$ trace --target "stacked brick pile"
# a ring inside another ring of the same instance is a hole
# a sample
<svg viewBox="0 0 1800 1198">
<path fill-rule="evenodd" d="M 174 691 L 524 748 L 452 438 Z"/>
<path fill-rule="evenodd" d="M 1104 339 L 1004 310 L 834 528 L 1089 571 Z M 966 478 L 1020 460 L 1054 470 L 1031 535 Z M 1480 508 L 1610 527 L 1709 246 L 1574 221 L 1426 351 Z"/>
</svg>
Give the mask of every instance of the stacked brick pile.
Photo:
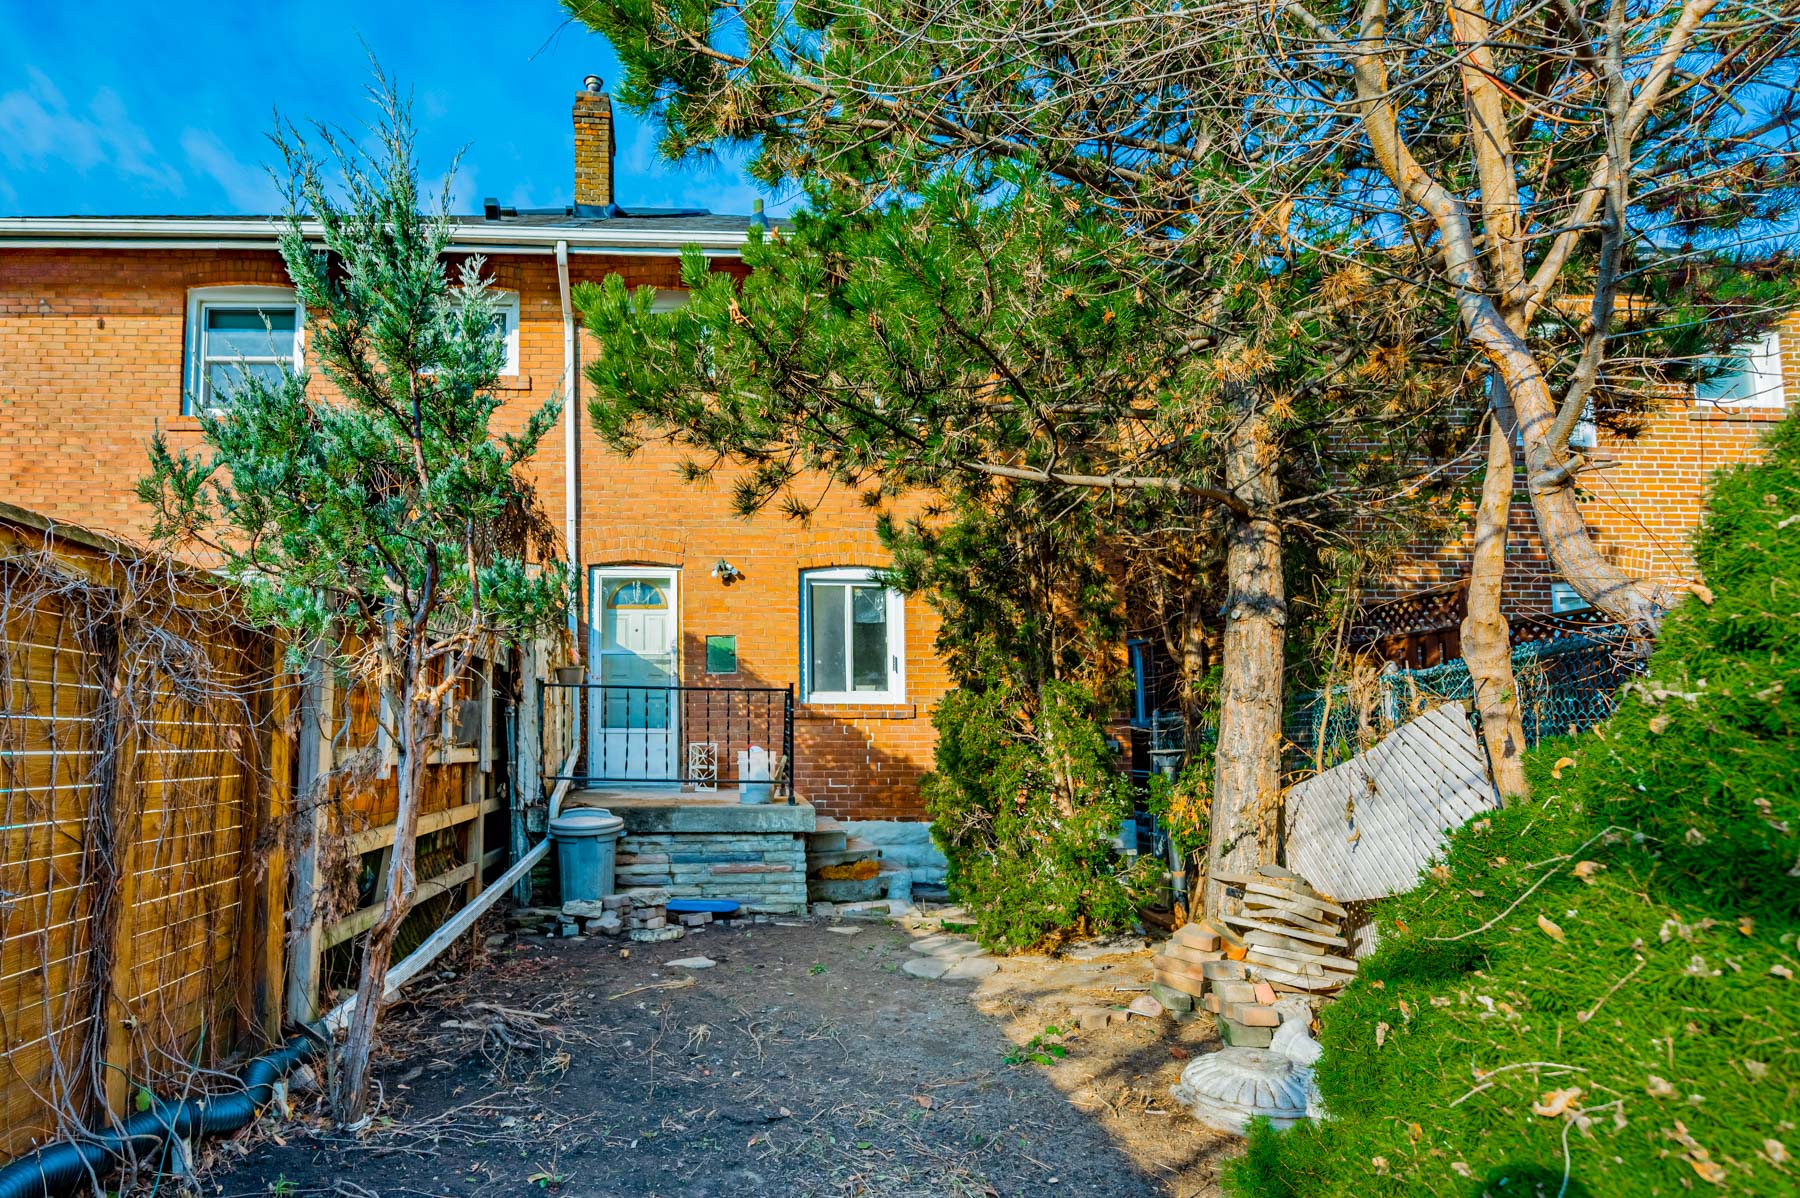
<svg viewBox="0 0 1800 1198">
<path fill-rule="evenodd" d="M 1166 1009 L 1189 1010 L 1196 1002 L 1215 1015 L 1222 1039 L 1230 1046 L 1266 1047 L 1281 1019 L 1274 1007 L 1279 995 L 1271 984 L 1252 978 L 1246 964 L 1248 944 L 1228 928 L 1204 920 L 1180 927 L 1153 960 L 1155 983 L 1151 992 Z"/>
<path fill-rule="evenodd" d="M 1228 895 L 1238 900 L 1242 912 L 1190 923 L 1177 930 L 1153 960 L 1154 980 L 1150 993 L 1166 1008 L 1179 1013 L 1197 1004 L 1214 1015 L 1223 1041 L 1232 1047 L 1267 1047 L 1284 1018 L 1277 1006 L 1287 994 L 1321 995 L 1335 992 L 1353 975 L 1357 964 L 1347 955 L 1348 943 L 1337 932 L 1345 910 L 1323 897 L 1290 871 L 1270 864 L 1247 876 L 1227 877 Z"/>
<path fill-rule="evenodd" d="M 684 935 L 684 929 L 680 925 L 671 926 L 668 921 L 666 905 L 670 898 L 666 891 L 649 890 L 630 895 L 631 904 L 625 923 L 629 939 L 640 942 L 657 942 L 678 939 Z"/>
</svg>

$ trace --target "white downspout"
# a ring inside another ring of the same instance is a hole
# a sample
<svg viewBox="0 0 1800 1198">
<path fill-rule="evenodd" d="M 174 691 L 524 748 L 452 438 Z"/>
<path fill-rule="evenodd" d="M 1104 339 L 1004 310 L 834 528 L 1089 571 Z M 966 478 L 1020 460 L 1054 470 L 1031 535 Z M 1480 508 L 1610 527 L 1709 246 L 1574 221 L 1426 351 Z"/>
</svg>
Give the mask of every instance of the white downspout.
<svg viewBox="0 0 1800 1198">
<path fill-rule="evenodd" d="M 554 247 L 563 324 L 563 376 L 562 380 L 564 437 L 565 545 L 572 571 L 572 587 L 568 615 L 569 632 L 575 647 L 577 664 L 582 664 L 586 657 L 580 638 L 580 601 L 583 590 L 583 571 L 579 533 L 579 428 L 580 422 L 579 379 L 577 367 L 578 330 L 572 301 L 567 240 L 559 240 Z M 578 753 L 582 735 L 582 700 L 586 691 L 577 690 L 572 710 L 570 760 Z M 556 816 L 567 786 L 559 786 L 552 798 L 549 816 Z"/>
</svg>

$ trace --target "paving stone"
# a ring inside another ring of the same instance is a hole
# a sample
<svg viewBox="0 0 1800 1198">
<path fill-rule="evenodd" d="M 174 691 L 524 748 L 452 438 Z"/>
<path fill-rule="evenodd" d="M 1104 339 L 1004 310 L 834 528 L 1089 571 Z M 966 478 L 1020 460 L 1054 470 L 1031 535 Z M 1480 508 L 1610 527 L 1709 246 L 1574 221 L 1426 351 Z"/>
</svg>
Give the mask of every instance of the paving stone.
<svg viewBox="0 0 1800 1198">
<path fill-rule="evenodd" d="M 578 919 L 596 919 L 605 914 L 604 900 L 571 900 L 563 904 L 561 911 L 562 915 Z"/>
<path fill-rule="evenodd" d="M 1118 1013 L 1109 1008 L 1089 1005 L 1075 1008 L 1072 1013 L 1079 1027 L 1084 1031 L 1094 1031 L 1104 1029 L 1111 1024 Z"/>
<path fill-rule="evenodd" d="M 825 929 L 829 932 L 846 936 L 853 936 L 859 934 L 862 930 L 861 928 L 845 926 L 835 926 Z"/>
<path fill-rule="evenodd" d="M 716 965 L 716 961 L 704 956 L 697 956 L 674 960 L 667 963 L 668 968 L 680 968 L 694 970 L 708 969 Z"/>
<path fill-rule="evenodd" d="M 952 967 L 953 961 L 929 957 L 915 957 L 904 962 L 900 967 L 904 972 L 912 976 L 932 980 L 943 977 Z"/>
<path fill-rule="evenodd" d="M 953 960 L 966 956 L 976 955 L 984 951 L 973 941 L 963 937 L 940 935 L 917 940 L 909 946 L 913 952 L 923 955 Z"/>
<path fill-rule="evenodd" d="M 967 957 L 955 962 L 942 976 L 947 980 L 977 980 L 991 975 L 999 969 L 999 963 L 992 958 L 985 956 Z"/>
</svg>

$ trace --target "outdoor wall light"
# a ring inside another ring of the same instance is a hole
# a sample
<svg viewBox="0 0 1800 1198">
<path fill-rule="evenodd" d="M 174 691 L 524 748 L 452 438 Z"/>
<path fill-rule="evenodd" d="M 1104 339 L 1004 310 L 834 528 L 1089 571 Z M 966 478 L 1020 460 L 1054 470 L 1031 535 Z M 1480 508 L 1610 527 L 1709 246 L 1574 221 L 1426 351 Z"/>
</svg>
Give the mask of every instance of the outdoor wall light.
<svg viewBox="0 0 1800 1198">
<path fill-rule="evenodd" d="M 743 577 L 743 573 L 726 560 L 721 557 L 712 569 L 711 576 L 717 579 L 724 585 L 728 586 Z"/>
</svg>

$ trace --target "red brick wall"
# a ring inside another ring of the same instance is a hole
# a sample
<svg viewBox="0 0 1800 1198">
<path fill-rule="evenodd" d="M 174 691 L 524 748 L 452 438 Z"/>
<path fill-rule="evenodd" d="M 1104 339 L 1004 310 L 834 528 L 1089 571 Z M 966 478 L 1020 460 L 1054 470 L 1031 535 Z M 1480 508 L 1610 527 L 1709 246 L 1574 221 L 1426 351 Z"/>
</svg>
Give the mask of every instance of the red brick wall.
<svg viewBox="0 0 1800 1198">
<path fill-rule="evenodd" d="M 1700 580 L 1689 547 L 1704 510 L 1709 480 L 1721 467 L 1760 459 L 1764 434 L 1786 411 L 1771 408 L 1723 410 L 1676 395 L 1660 404 L 1634 439 L 1599 431 L 1596 455 L 1618 460 L 1615 469 L 1582 475 L 1582 502 L 1589 526 L 1601 551 L 1632 576 L 1670 582 Z M 1505 606 L 1509 612 L 1548 612 L 1552 585 L 1560 579 L 1540 541 L 1520 473 L 1509 523 L 1509 548 Z M 1365 597 L 1372 604 L 1467 576 L 1473 532 L 1465 525 L 1464 534 L 1447 542 L 1415 544 L 1389 578 Z M 1800 400 L 1800 313 L 1782 324 L 1783 371 L 1790 405 Z M 1472 519 L 1473 505 L 1464 505 L 1463 514 Z"/>
<path fill-rule="evenodd" d="M 0 249 L 0 497 L 50 517 L 141 537 L 146 515 L 133 494 L 154 429 L 161 427 L 177 449 L 199 445 L 198 422 L 182 415 L 187 291 L 196 286 L 286 284 L 274 252 L 51 250 Z M 581 416 L 580 537 L 582 566 L 640 564 L 680 568 L 683 681 L 703 684 L 705 635 L 736 634 L 741 672 L 723 684 L 783 686 L 799 682 L 799 574 L 803 569 L 883 564 L 872 516 L 854 495 L 817 486 L 826 498 L 806 526 L 772 512 L 746 521 L 731 513 L 729 476 L 696 487 L 676 477 L 677 454 L 653 447 L 626 461 L 601 446 Z M 917 784 L 936 743 L 928 715 L 949 684 L 931 648 L 937 621 L 922 599 L 905 603 L 906 703 L 895 706 L 800 707 L 796 729 L 797 789 L 827 813 L 848 818 L 923 818 Z M 513 426 L 562 387 L 563 335 L 554 263 L 550 256 L 496 255 L 488 263 L 496 284 L 520 295 L 520 371 L 507 385 L 501 426 Z M 678 263 L 671 257 L 574 255 L 570 265 L 574 282 L 619 273 L 629 285 L 679 286 Z M 563 430 L 558 427 L 533 463 L 544 504 L 560 527 L 564 506 Z M 729 588 L 709 574 L 722 558 L 743 572 Z"/>
</svg>

